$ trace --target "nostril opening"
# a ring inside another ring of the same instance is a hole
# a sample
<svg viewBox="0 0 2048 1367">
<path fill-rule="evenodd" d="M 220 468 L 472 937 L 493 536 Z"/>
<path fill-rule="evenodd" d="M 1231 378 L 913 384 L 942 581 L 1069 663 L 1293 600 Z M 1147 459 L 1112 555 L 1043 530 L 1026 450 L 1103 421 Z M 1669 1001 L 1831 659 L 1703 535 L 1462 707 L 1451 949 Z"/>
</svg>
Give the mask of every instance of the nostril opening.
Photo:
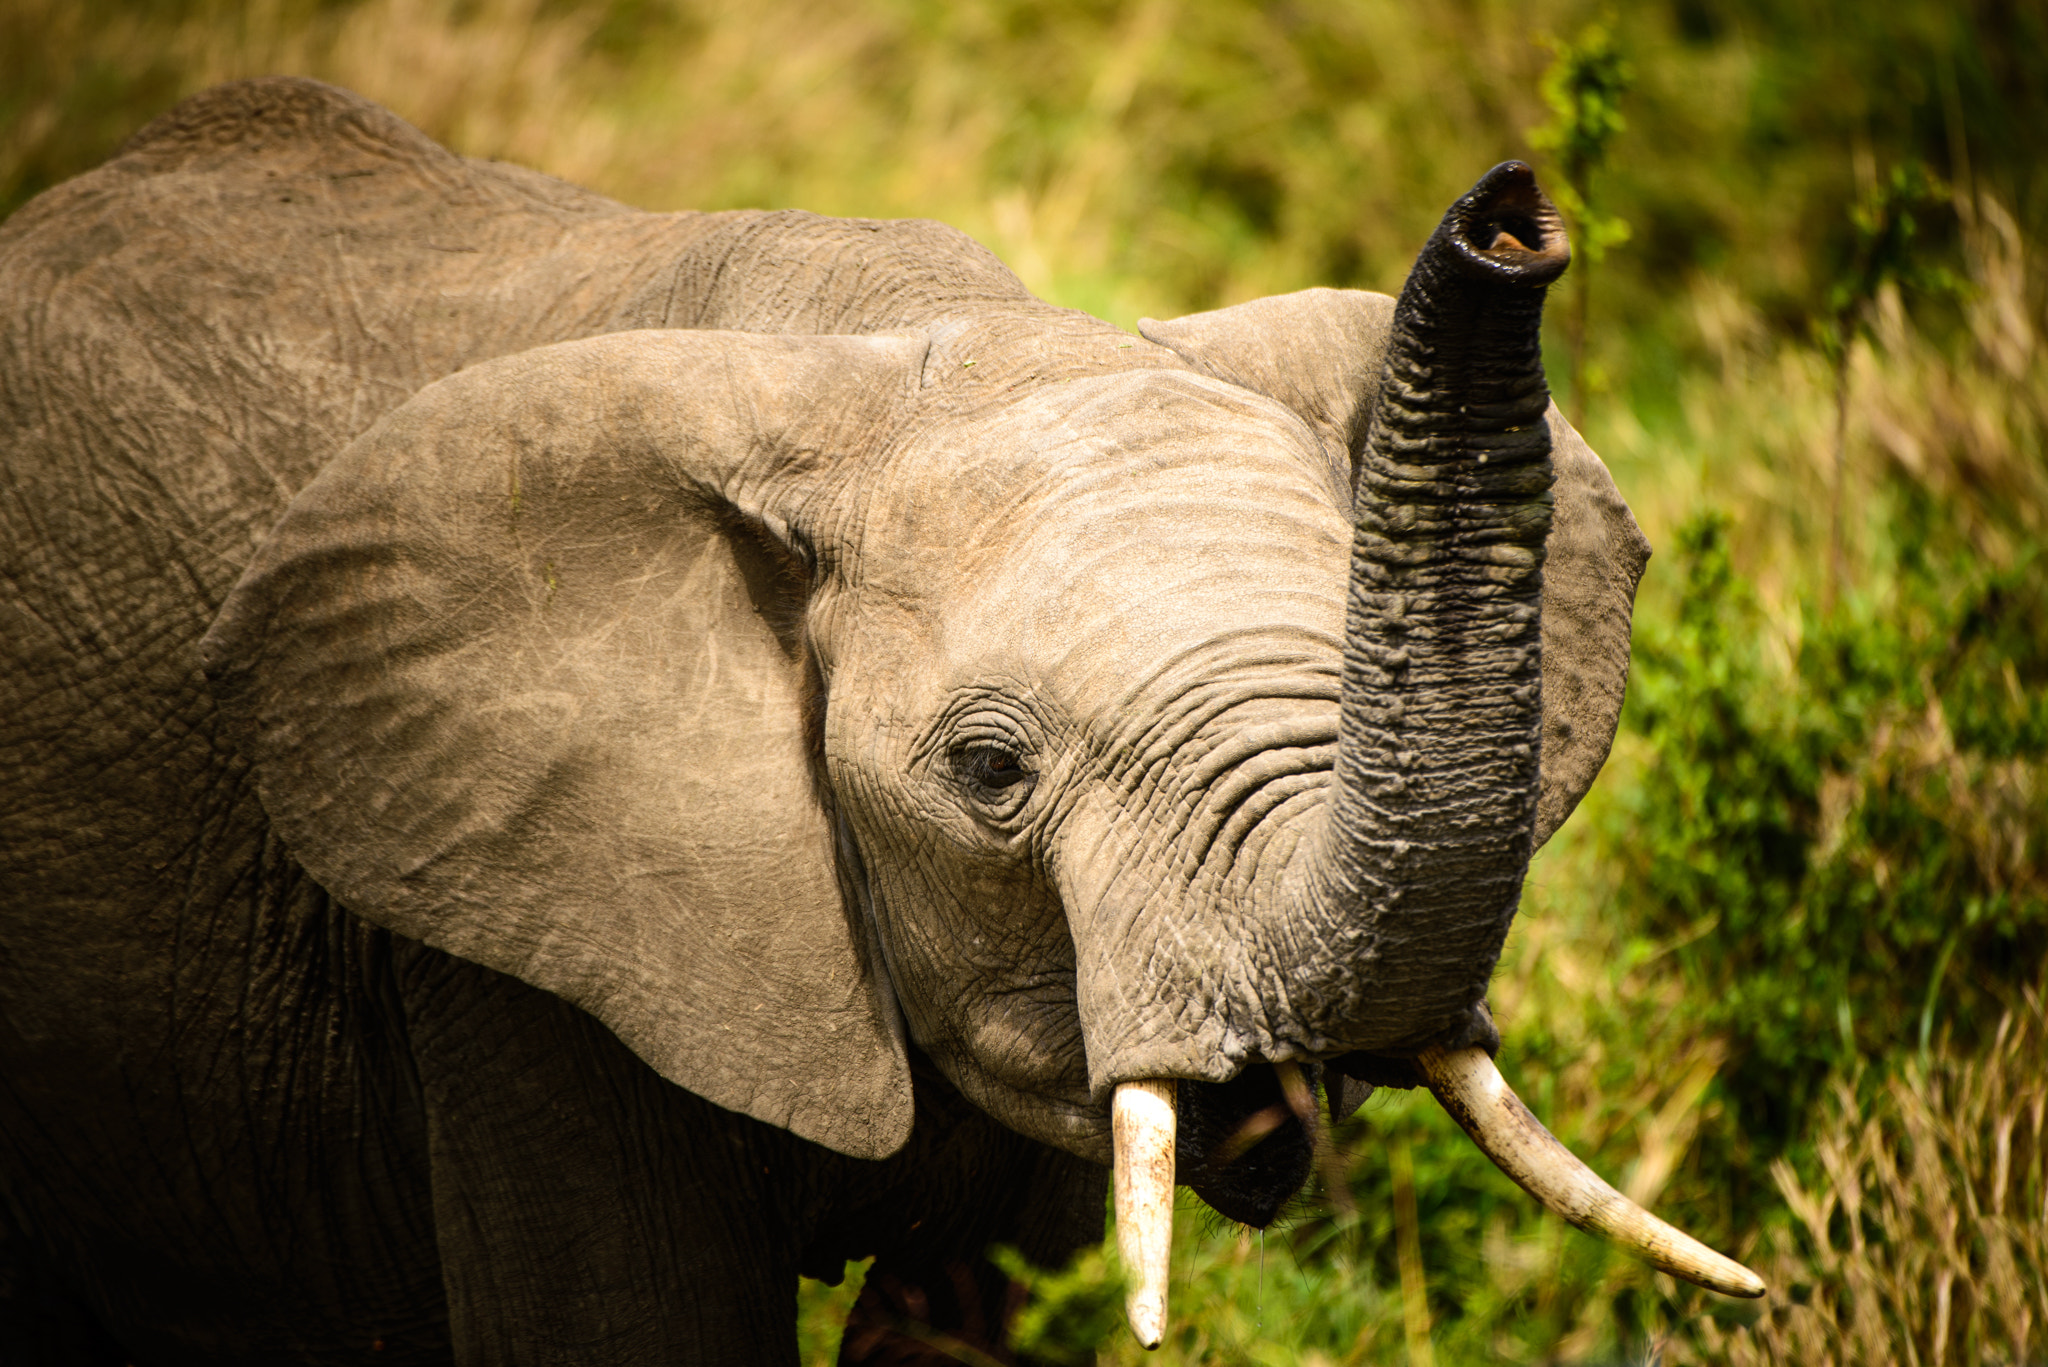
<svg viewBox="0 0 2048 1367">
<path fill-rule="evenodd" d="M 1483 251 L 1496 251 L 1510 249 L 1535 252 L 1542 250 L 1544 235 L 1541 225 L 1533 218 L 1525 215 L 1509 214 L 1487 217 L 1474 224 L 1465 236 L 1472 245 Z"/>
</svg>

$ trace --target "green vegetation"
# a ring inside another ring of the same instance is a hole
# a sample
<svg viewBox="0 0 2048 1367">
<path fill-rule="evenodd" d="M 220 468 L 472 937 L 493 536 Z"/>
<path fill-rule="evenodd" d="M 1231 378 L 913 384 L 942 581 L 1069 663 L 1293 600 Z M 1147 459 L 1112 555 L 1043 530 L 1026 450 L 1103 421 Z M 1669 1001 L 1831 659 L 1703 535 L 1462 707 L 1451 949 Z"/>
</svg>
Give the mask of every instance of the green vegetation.
<svg viewBox="0 0 2048 1367">
<path fill-rule="evenodd" d="M 2048 1191 L 2043 1114 L 2048 1092 L 2039 1063 L 2048 1047 L 2042 1000 L 2030 995 L 1965 1059 L 1913 1060 L 1866 1094 L 1844 1079 L 1819 1106 L 1811 1129 L 1817 1178 L 1809 1182 L 1781 1159 L 1770 1172 L 1794 1219 L 1772 1228 L 1769 1251 L 1759 1260 L 1765 1274 L 1784 1291 L 1754 1325 L 1734 1331 L 1710 1322 L 1671 1354 L 1675 1363 L 1715 1362 L 1741 1367 L 1808 1362 L 2002 1363 L 2022 1361 L 2026 1345 L 2040 1343 L 2040 1308 L 2048 1291 Z"/>
<path fill-rule="evenodd" d="M 1768 668 L 1756 643 L 1766 630 L 1755 600 L 1732 569 L 1722 515 L 1691 521 L 1677 538 L 1683 578 L 1675 620 L 1646 623 L 1629 718 L 1658 754 L 1610 834 L 1624 901 L 1644 911 L 1644 930 L 1674 937 L 1673 961 L 1695 982 L 1702 1018 L 1739 1050 L 1727 1084 L 1751 1141 L 1772 1157 L 1797 1137 L 1829 1074 L 1927 1051 L 1937 1019 L 1968 1042 L 2034 979 L 2048 954 L 2048 863 L 2032 780 L 2048 762 L 2048 564 L 2036 553 L 2010 569 L 1985 567 L 1966 548 L 1938 548 L 1920 505 L 1892 514 L 1902 541 L 1887 584 L 1817 615 L 1786 674 Z"/>
<path fill-rule="evenodd" d="M 1584 426 L 1586 398 L 1598 386 L 1585 361 L 1590 314 L 1590 287 L 1595 267 L 1611 248 L 1626 243 L 1631 229 L 1626 221 L 1598 208 L 1592 178 L 1604 165 L 1614 139 L 1627 127 L 1619 105 L 1635 79 L 1632 68 L 1617 46 L 1607 21 L 1590 23 L 1576 41 L 1545 40 L 1556 56 L 1541 83 L 1543 98 L 1552 111 L 1552 120 L 1529 134 L 1532 145 L 1555 160 L 1557 175 L 1550 188 L 1555 201 L 1568 218 L 1576 267 L 1569 285 L 1572 304 L 1566 324 L 1566 338 L 1571 360 L 1569 414 L 1575 425 Z"/>
<path fill-rule="evenodd" d="M 1833 604 L 1843 571 L 1844 508 L 1850 390 L 1849 361 L 1851 342 L 1870 327 L 1872 312 L 1888 286 L 1905 287 L 1942 297 L 1960 297 L 1964 289 L 1955 274 L 1914 251 L 1920 215 L 1944 208 L 1952 194 L 1915 161 L 1894 167 L 1887 179 L 1869 188 L 1851 214 L 1855 244 L 1828 294 L 1828 311 L 1816 328 L 1818 340 L 1833 369 L 1835 413 L 1826 603 Z"/>
<path fill-rule="evenodd" d="M 1332 1136 L 1336 1157 L 1285 1225 L 1258 1238 L 1185 1211 L 1164 1363 L 1699 1362 L 2032 1362 L 2048 1349 L 2041 1060 L 2048 899 L 2048 283 L 2036 258 L 2048 221 L 2048 12 L 2031 5 L 1677 0 L 1604 12 L 1580 0 L 1228 3 L 1163 0 L 264 0 L 0 0 L 0 213 L 99 160 L 175 98 L 231 76 L 295 70 L 362 90 L 467 154 L 518 159 L 648 208 L 794 205 L 831 213 L 941 217 L 982 238 L 1044 295 L 1129 324 L 1317 283 L 1393 289 L 1444 206 L 1496 160 L 1529 158 L 1574 221 L 1583 293 L 1560 296 L 1557 373 L 1658 549 L 1638 609 L 1637 679 L 1603 783 L 1538 861 L 1492 997 L 1507 1038 L 1502 1064 L 1540 1115 L 1621 1188 L 1759 1265 L 1783 1292 L 1759 1310 L 1678 1288 L 1539 1213 L 1422 1098 L 1384 1093 Z M 1116 1327 L 1112 1258 L 1098 1249 L 1067 1270 L 1013 1269 L 1040 1292 L 1023 1332 L 1053 1360 L 1142 1361 Z M 851 1286 L 806 1289 L 805 1358 L 826 1361 Z"/>
</svg>

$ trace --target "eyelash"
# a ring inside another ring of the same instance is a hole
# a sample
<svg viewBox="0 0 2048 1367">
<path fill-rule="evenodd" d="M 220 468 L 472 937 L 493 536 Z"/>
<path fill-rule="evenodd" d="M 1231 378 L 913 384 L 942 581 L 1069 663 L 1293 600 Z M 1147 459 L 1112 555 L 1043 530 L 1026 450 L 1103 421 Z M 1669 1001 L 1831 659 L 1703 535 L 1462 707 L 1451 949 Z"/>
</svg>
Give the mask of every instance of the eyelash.
<svg viewBox="0 0 2048 1367">
<path fill-rule="evenodd" d="M 955 767 L 960 776 L 974 787 L 1003 794 L 1021 783 L 1028 783 L 1034 776 L 1024 765 L 1020 756 L 1006 747 L 986 743 L 967 746 L 956 752 Z"/>
</svg>

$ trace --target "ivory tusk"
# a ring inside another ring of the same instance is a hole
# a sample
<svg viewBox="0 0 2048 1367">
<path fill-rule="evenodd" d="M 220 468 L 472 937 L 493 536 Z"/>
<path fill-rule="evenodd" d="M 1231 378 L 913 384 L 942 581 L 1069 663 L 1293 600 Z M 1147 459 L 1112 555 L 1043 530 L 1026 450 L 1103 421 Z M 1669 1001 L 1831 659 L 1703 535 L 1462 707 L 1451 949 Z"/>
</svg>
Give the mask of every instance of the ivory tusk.
<svg viewBox="0 0 2048 1367">
<path fill-rule="evenodd" d="M 1176 1129 L 1175 1082 L 1171 1080 L 1144 1080 L 1117 1085 L 1112 1103 L 1115 1203 L 1119 1253 L 1129 1284 L 1126 1302 L 1127 1319 L 1135 1336 L 1145 1349 L 1157 1349 L 1164 1335 L 1173 1217 Z"/>
<path fill-rule="evenodd" d="M 1433 1094 L 1488 1158 L 1541 1204 L 1579 1228 L 1603 1236 L 1672 1275 L 1726 1295 L 1759 1298 L 1766 1285 L 1754 1272 L 1714 1251 L 1636 1205 L 1595 1174 L 1540 1123 L 1514 1093 L 1484 1050 L 1475 1047 L 1452 1051 L 1432 1047 L 1415 1059 Z"/>
</svg>

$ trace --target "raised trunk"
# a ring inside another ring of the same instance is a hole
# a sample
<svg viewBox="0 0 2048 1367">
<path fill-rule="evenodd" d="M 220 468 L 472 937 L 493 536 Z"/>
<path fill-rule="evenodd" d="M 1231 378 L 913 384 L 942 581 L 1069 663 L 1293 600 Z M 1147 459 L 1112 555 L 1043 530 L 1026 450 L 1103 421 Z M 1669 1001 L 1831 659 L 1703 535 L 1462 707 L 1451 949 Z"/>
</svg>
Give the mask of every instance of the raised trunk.
<svg viewBox="0 0 2048 1367">
<path fill-rule="evenodd" d="M 1330 948 L 1328 981 L 1313 984 L 1311 1034 L 1348 1049 L 1405 1051 L 1471 1031 L 1526 873 L 1539 776 L 1541 580 L 1552 477 L 1539 332 L 1545 289 L 1565 269 L 1570 253 L 1557 216 L 1524 164 L 1499 165 L 1451 208 L 1415 264 L 1398 304 L 1379 396 L 1359 468 L 1343 680 L 1342 733 L 1332 811 L 1302 888 L 1314 940 Z"/>
<path fill-rule="evenodd" d="M 1548 1207 L 1675 1274 L 1729 1295 L 1758 1296 L 1765 1288 L 1755 1275 L 1639 1209 L 1577 1162 L 1515 1099 L 1479 1043 L 1493 1042 L 1482 999 L 1518 900 L 1530 855 L 1539 785 L 1542 564 L 1551 521 L 1552 464 L 1538 336 L 1545 291 L 1570 260 L 1559 219 L 1521 163 L 1499 165 L 1449 211 L 1416 263 L 1398 304 L 1379 393 L 1359 469 L 1347 617 L 1336 781 L 1324 825 L 1293 871 L 1287 936 L 1312 949 L 1289 987 L 1283 1032 L 1320 1053 L 1415 1054 L 1420 1076 L 1492 1159 Z M 1164 1327 L 1163 1265 L 1145 1251 L 1169 1245 L 1172 1212 L 1162 1193 L 1174 1170 L 1156 1156 L 1174 1143 L 1166 1081 L 1126 1080 L 1116 1089 L 1118 1230 L 1134 1285 L 1128 1310 L 1140 1343 L 1155 1346 Z"/>
</svg>

